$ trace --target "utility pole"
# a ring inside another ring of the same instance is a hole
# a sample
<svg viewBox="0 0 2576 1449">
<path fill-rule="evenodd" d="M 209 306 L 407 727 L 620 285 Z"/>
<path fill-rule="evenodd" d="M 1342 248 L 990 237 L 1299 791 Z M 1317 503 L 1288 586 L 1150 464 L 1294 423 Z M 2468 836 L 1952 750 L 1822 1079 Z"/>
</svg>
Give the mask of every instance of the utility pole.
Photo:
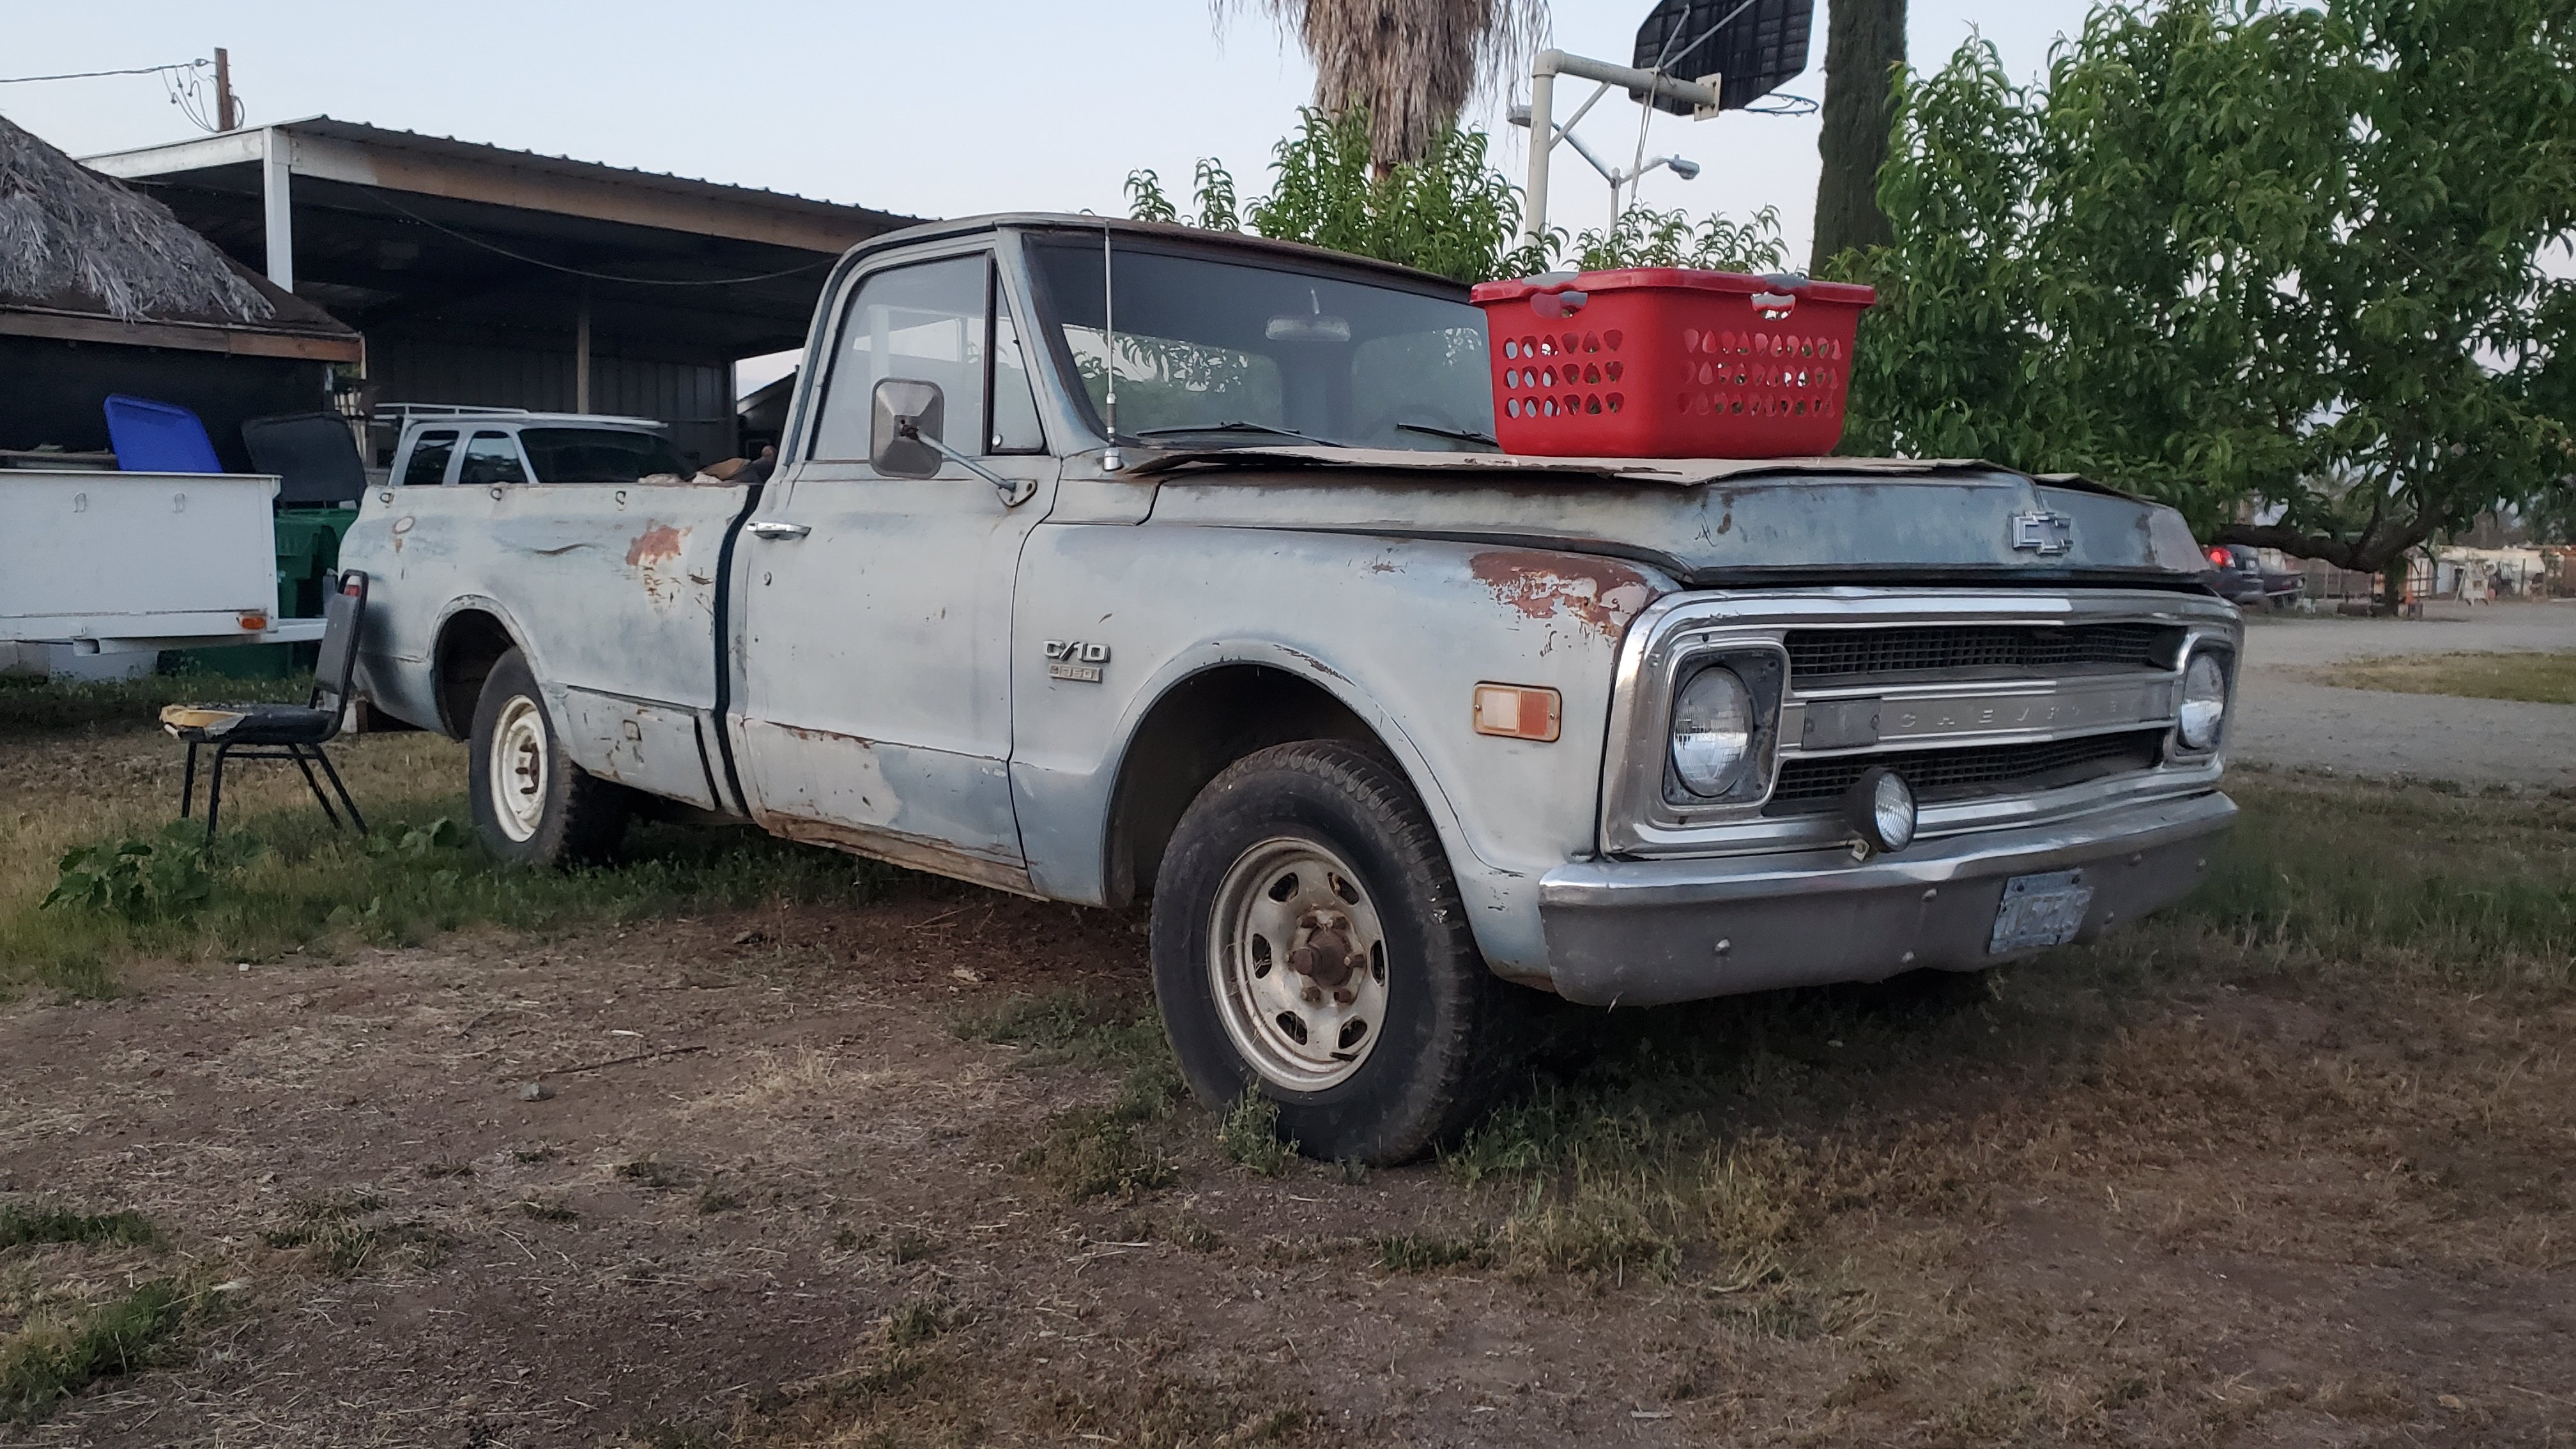
<svg viewBox="0 0 2576 1449">
<path fill-rule="evenodd" d="M 215 77 L 217 96 L 217 118 L 219 131 L 229 132 L 238 128 L 238 114 L 230 79 L 228 50 L 218 46 L 214 51 Z"/>
</svg>

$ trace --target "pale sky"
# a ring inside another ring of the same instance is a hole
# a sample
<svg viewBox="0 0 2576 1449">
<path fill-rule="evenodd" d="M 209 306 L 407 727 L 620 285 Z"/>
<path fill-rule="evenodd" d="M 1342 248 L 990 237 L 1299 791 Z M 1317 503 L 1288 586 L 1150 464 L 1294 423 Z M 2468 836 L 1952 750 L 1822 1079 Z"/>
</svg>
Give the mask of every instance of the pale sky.
<svg viewBox="0 0 2576 1449">
<path fill-rule="evenodd" d="M 1125 210 L 1122 181 L 1132 167 L 1155 167 L 1177 195 L 1202 155 L 1228 162 L 1247 200 L 1266 191 L 1268 153 L 1309 95 L 1313 76 L 1301 53 L 1250 5 L 1217 26 L 1205 0 L 953 0 L 949 3 L 567 3 L 563 1 L 127 0 L 83 6 L 0 0 L 0 77 L 145 66 L 202 57 L 225 45 L 250 124 L 320 115 L 929 216 L 1005 210 Z M 1646 204 L 1736 215 L 1776 206 L 1795 263 L 1806 259 L 1817 172 L 1817 121 L 1732 114 L 1702 123 L 1658 113 L 1646 153 L 1678 153 L 1705 168 L 1692 183 L 1658 170 L 1643 186 Z M 0 85 L 0 113 L 77 156 L 196 135 L 152 76 Z M 2037 77 L 2057 36 L 2081 27 L 2083 0 L 1912 0 L 1909 43 L 1916 65 L 1935 65 L 1979 28 L 2018 80 Z M 1550 41 L 1561 49 L 1624 63 L 1651 0 L 1556 0 Z M 1608 189 L 1570 150 L 1559 149 L 1553 167 L 1550 220 L 1573 229 L 1602 224 Z M 1634 155 L 1639 109 L 1613 95 L 1580 130 L 1615 165 Z M 1466 118 L 1495 134 L 1497 162 L 1517 181 L 1526 165 L 1523 136 L 1487 101 Z M 1820 4 L 1807 74 L 1784 89 L 1820 99 L 1825 24 Z M 1561 114 L 1590 92 L 1588 84 L 1560 82 Z"/>
</svg>

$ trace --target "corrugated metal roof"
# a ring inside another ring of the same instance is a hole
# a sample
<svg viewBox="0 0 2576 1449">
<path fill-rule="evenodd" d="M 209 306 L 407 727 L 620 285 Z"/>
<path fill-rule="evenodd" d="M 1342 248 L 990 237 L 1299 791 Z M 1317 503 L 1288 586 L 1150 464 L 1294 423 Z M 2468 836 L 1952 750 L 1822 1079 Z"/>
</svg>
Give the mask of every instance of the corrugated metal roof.
<svg viewBox="0 0 2576 1449">
<path fill-rule="evenodd" d="M 372 146 L 413 150 L 455 159 L 505 165 L 538 173 L 647 186 L 677 194 L 826 215 L 863 218 L 888 226 L 917 225 L 923 218 L 777 191 L 536 152 L 317 115 L 278 123 L 272 128 L 294 135 L 306 135 Z"/>
</svg>

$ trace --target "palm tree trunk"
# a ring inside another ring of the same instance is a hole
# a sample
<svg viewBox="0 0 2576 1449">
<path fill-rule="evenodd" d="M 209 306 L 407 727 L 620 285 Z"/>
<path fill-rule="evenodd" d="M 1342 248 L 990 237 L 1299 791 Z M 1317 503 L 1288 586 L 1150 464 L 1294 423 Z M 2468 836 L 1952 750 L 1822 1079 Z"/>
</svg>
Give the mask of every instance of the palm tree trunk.
<svg viewBox="0 0 2576 1449">
<path fill-rule="evenodd" d="M 1906 0 L 1829 0 L 1825 95 L 1822 104 L 1821 167 L 1810 272 L 1824 275 L 1832 258 L 1851 248 L 1892 243 L 1892 227 L 1876 201 L 1877 176 L 1888 154 L 1893 68 L 1906 60 Z"/>
</svg>

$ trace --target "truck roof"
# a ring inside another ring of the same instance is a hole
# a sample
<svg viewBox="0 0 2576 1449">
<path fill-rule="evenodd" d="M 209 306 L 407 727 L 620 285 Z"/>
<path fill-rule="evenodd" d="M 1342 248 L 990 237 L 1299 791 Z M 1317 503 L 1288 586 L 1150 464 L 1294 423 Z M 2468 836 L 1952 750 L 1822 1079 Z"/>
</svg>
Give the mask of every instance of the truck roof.
<svg viewBox="0 0 2576 1449">
<path fill-rule="evenodd" d="M 850 257 L 941 238 L 1008 229 L 1031 231 L 1068 231 L 1098 236 L 1104 228 L 1115 236 L 1264 252 L 1288 260 L 1376 274 L 1415 289 L 1435 289 L 1454 292 L 1464 301 L 1468 286 L 1436 274 L 1372 258 L 1291 241 L 1184 225 L 1094 215 L 1038 212 L 1004 212 L 930 222 L 869 238 L 851 249 Z"/>
</svg>

